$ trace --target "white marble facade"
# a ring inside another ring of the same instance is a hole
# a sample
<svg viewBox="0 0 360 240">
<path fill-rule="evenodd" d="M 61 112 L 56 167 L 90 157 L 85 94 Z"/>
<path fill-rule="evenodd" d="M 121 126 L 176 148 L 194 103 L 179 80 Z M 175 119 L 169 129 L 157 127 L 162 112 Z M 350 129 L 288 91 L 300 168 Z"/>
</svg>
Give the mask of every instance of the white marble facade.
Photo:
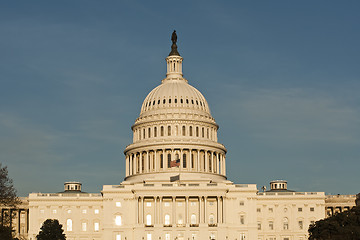
<svg viewBox="0 0 360 240">
<path fill-rule="evenodd" d="M 125 148 L 125 167 L 126 177 L 120 185 L 104 185 L 101 193 L 82 193 L 80 183 L 65 183 L 65 190 L 61 193 L 33 193 L 29 195 L 29 239 L 34 240 L 44 220 L 57 218 L 63 226 L 68 239 L 73 240 L 136 240 L 210 239 L 253 240 L 295 240 L 306 239 L 308 226 L 312 222 L 325 217 L 325 196 L 323 192 L 294 192 L 287 190 L 286 181 L 272 182 L 270 191 L 258 192 L 256 184 L 235 184 L 226 178 L 226 147 L 217 141 L 218 126 L 211 114 L 207 101 L 201 93 L 189 84 L 182 74 L 182 57 L 178 55 L 170 55 L 166 58 L 167 70 L 166 78 L 148 94 L 143 103 L 140 115 L 132 126 L 133 142 Z"/>
</svg>

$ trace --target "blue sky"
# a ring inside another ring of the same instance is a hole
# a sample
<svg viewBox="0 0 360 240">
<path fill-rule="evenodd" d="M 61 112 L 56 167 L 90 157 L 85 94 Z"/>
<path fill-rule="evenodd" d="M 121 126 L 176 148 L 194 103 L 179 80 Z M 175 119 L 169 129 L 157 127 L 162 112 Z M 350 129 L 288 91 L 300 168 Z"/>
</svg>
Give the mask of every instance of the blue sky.
<svg viewBox="0 0 360 240">
<path fill-rule="evenodd" d="M 219 125 L 219 141 L 227 147 L 227 177 L 236 183 L 257 183 L 259 188 L 275 179 L 286 179 L 290 189 L 301 191 L 321 191 L 334 194 L 354 194 L 359 192 L 360 142 L 360 69 L 359 65 L 360 47 L 360 1 L 102 1 L 73 1 L 9 1 L 0 3 L 0 162 L 7 166 L 20 196 L 25 196 L 30 192 L 56 192 L 62 190 L 64 181 L 73 180 L 81 181 L 86 192 L 99 192 L 104 184 L 119 184 L 124 178 L 124 149 L 132 140 L 131 126 L 139 114 L 143 98 L 165 78 L 165 58 L 170 51 L 172 30 L 177 29 L 179 52 L 184 57 L 183 72 L 189 82 L 203 93 L 209 103 L 213 116 Z"/>
</svg>

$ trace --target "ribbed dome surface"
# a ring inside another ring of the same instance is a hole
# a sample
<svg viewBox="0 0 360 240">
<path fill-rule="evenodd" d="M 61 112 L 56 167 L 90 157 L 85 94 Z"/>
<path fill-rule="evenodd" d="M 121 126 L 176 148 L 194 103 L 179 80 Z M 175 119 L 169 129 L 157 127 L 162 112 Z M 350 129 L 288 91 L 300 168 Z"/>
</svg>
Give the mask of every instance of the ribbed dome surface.
<svg viewBox="0 0 360 240">
<path fill-rule="evenodd" d="M 177 80 L 164 80 L 161 85 L 155 88 L 148 94 L 143 103 L 141 110 L 140 117 L 157 112 L 157 111 L 167 109 L 186 109 L 198 112 L 203 115 L 211 117 L 210 110 L 208 106 L 207 102 L 202 94 L 195 88 L 187 83 L 185 79 Z"/>
</svg>

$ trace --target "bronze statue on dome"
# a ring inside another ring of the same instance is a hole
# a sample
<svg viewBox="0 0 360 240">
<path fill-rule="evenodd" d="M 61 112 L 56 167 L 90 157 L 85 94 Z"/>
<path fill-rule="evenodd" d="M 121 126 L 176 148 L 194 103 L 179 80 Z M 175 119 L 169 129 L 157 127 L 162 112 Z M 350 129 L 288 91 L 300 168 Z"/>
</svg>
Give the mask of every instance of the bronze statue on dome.
<svg viewBox="0 0 360 240">
<path fill-rule="evenodd" d="M 171 48 L 171 52 L 170 52 L 169 56 L 176 55 L 176 56 L 180 56 L 179 52 L 177 51 L 177 47 L 176 43 L 177 41 L 177 37 L 176 30 L 174 30 L 171 37 L 172 44 Z"/>
</svg>

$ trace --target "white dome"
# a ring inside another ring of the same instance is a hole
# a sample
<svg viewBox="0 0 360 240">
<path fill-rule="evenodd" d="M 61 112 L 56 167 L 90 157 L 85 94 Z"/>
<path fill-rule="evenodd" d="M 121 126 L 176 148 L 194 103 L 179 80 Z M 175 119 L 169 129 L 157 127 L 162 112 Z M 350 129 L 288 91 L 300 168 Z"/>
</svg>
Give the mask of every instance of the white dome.
<svg viewBox="0 0 360 240">
<path fill-rule="evenodd" d="M 179 80 L 170 80 L 164 79 L 162 84 L 155 88 L 148 94 L 143 103 L 141 109 L 140 118 L 145 116 L 150 115 L 156 114 L 162 112 L 166 109 L 167 113 L 170 113 L 176 111 L 186 112 L 189 111 L 209 117 L 211 117 L 210 109 L 206 100 L 202 94 L 195 88 L 187 83 L 187 80 L 183 79 Z"/>
</svg>

